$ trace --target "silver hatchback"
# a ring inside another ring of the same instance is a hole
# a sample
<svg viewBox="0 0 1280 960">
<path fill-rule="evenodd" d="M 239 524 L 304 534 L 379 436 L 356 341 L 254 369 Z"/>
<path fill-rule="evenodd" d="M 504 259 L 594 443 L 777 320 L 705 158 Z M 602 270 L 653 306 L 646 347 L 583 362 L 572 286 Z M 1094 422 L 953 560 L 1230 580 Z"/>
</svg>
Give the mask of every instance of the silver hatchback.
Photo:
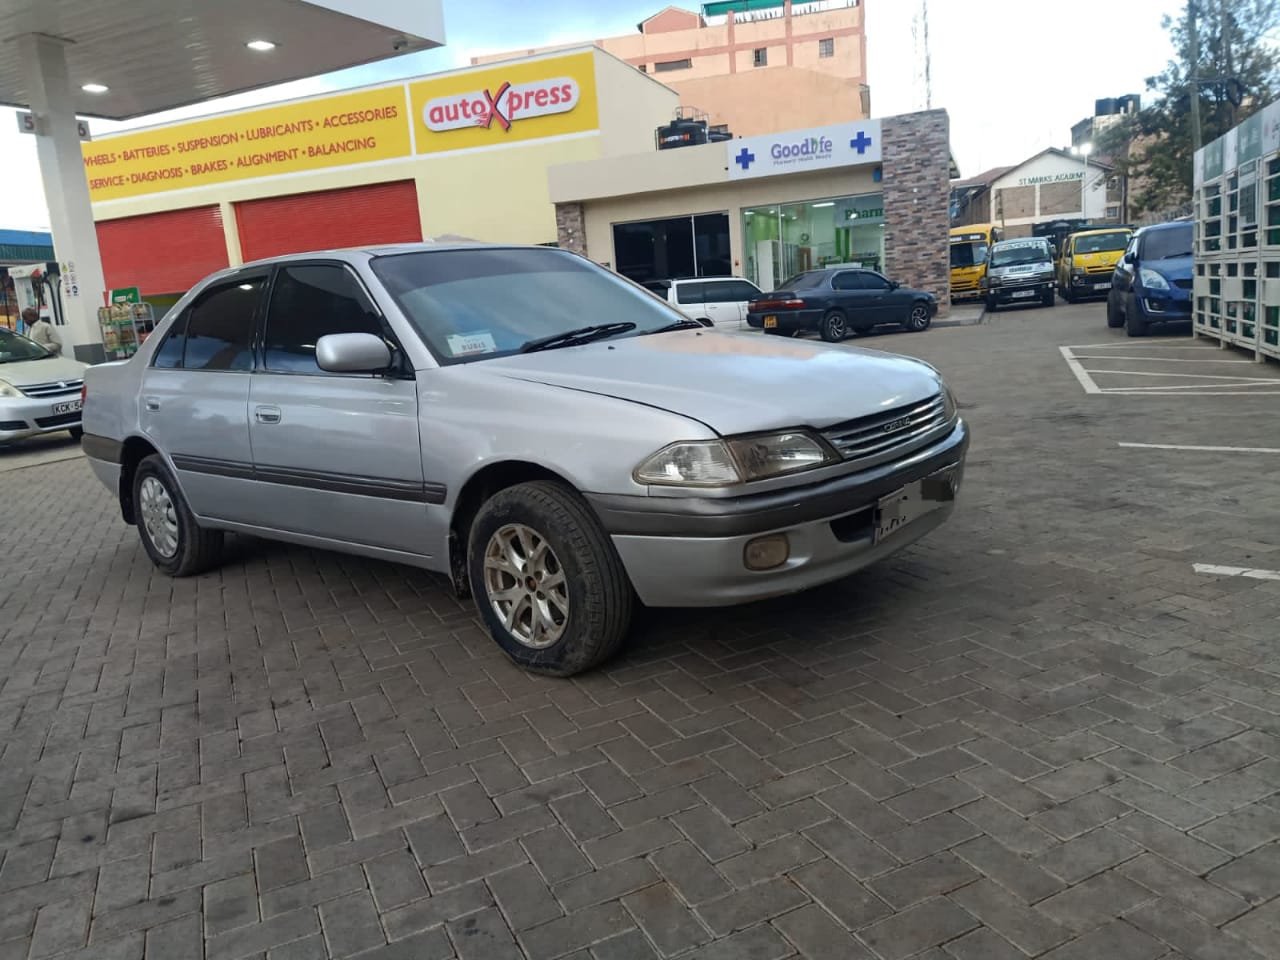
<svg viewBox="0 0 1280 960">
<path fill-rule="evenodd" d="M 158 568 L 176 577 L 198 573 L 217 562 L 224 531 L 239 532 L 424 567 L 448 575 L 461 595 L 471 594 L 492 636 L 514 661 L 537 671 L 566 676 L 599 663 L 623 643 L 636 602 L 659 606 L 729 605 L 798 591 L 845 576 L 907 546 L 940 525 L 953 508 L 968 443 L 967 429 L 937 371 L 922 362 L 871 351 L 707 329 L 628 281 L 576 255 L 555 249 L 477 245 L 417 245 L 290 256 L 212 275 L 181 300 L 133 358 L 87 371 L 84 450 Z"/>
</svg>

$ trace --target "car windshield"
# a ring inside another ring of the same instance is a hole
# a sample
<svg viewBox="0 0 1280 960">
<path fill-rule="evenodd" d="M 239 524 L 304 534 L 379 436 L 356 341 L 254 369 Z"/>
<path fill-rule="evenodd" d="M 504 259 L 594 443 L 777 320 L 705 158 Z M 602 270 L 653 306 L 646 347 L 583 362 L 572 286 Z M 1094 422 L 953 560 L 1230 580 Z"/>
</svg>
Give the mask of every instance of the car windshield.
<svg viewBox="0 0 1280 960">
<path fill-rule="evenodd" d="M 1038 243 L 1026 243 L 1028 244 L 1007 247 L 995 246 L 992 251 L 990 261 L 990 267 L 1004 267 L 1049 262 L 1050 258 L 1046 246 Z"/>
<path fill-rule="evenodd" d="M 1142 242 L 1142 254 L 1144 260 L 1158 260 L 1192 256 L 1192 227 L 1190 223 L 1173 228 L 1158 230 L 1146 235 Z"/>
<path fill-rule="evenodd" d="M 42 346 L 27 338 L 5 329 L 0 329 L 0 363 L 18 362 L 45 359 L 53 355 Z"/>
<path fill-rule="evenodd" d="M 576 255 L 551 249 L 483 248 L 406 253 L 377 258 L 372 263 L 373 270 L 441 364 L 456 364 L 514 354 L 527 343 L 600 323 L 635 324 L 624 336 L 642 335 L 667 327 L 684 316 L 622 278 Z"/>
<path fill-rule="evenodd" d="M 950 267 L 955 268 L 968 267 L 985 263 L 988 255 L 988 246 L 985 242 L 957 241 L 950 244 Z"/>
<path fill-rule="evenodd" d="M 785 281 L 778 289 L 794 291 L 819 287 L 825 275 L 822 271 L 811 271 L 794 275 Z"/>
<path fill-rule="evenodd" d="M 1081 254 L 1120 251 L 1124 250 L 1130 240 L 1130 234 L 1122 231 L 1078 237 L 1075 243 L 1075 254 Z"/>
</svg>

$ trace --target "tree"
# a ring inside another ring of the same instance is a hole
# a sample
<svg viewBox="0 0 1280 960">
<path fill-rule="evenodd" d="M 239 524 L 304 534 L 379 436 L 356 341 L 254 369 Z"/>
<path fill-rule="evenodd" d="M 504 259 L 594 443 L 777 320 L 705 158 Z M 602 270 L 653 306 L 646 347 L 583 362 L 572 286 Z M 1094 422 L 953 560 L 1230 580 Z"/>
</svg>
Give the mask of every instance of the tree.
<svg viewBox="0 0 1280 960">
<path fill-rule="evenodd" d="M 1280 27 L 1280 0 L 1188 0 L 1187 7 L 1177 18 L 1166 16 L 1163 23 L 1176 53 L 1163 72 L 1146 80 L 1147 91 L 1157 94 L 1147 107 L 1102 132 L 1095 146 L 1096 152 L 1113 163 L 1118 173 L 1129 177 L 1131 207 L 1135 213 L 1163 211 L 1189 202 L 1192 190 L 1194 144 L 1190 109 L 1193 83 L 1197 84 L 1201 118 L 1201 145 L 1211 142 L 1271 102 L 1280 90 L 1280 52 L 1274 34 Z"/>
</svg>

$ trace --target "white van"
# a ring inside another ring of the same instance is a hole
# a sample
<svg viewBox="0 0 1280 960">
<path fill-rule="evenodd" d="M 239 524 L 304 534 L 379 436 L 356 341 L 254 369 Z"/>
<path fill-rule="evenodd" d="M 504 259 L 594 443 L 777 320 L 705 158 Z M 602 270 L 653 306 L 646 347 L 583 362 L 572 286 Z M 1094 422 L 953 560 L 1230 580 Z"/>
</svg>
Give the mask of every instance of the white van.
<svg viewBox="0 0 1280 960">
<path fill-rule="evenodd" d="M 687 316 L 700 320 L 707 320 L 716 326 L 736 327 L 745 325 L 748 303 L 761 297 L 763 292 L 750 281 L 735 277 L 709 277 L 705 278 L 651 281 L 643 284 L 646 288 L 666 300 Z"/>
</svg>

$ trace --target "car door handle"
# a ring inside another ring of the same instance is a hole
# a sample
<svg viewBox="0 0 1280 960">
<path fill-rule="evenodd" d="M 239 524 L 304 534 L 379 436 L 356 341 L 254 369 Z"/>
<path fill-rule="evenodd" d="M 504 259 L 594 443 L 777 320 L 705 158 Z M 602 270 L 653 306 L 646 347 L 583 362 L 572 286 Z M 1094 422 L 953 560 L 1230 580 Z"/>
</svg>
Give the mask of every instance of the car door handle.
<svg viewBox="0 0 1280 960">
<path fill-rule="evenodd" d="M 277 407 L 273 406 L 258 406 L 255 410 L 255 418 L 259 423 L 266 424 L 277 424 L 281 422 L 282 416 L 281 410 Z"/>
<path fill-rule="evenodd" d="M 155 397 L 145 397 L 144 402 L 145 408 L 149 411 L 158 411 L 161 405 L 159 399 Z"/>
</svg>

